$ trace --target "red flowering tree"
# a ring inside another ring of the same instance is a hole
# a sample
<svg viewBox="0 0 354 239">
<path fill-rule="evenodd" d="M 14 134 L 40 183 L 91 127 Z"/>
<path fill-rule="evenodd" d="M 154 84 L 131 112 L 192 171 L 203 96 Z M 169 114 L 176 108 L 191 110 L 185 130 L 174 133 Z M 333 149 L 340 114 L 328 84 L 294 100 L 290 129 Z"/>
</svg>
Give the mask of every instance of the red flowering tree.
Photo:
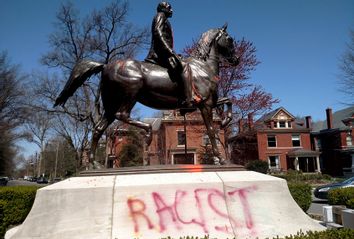
<svg viewBox="0 0 354 239">
<path fill-rule="evenodd" d="M 239 64 L 235 66 L 230 65 L 226 62 L 222 62 L 220 70 L 220 79 L 218 83 L 218 91 L 219 97 L 227 97 L 231 99 L 233 103 L 233 109 L 234 117 L 232 128 L 237 130 L 237 124 L 235 124 L 238 120 L 246 118 L 250 114 L 254 116 L 260 115 L 271 109 L 274 104 L 279 102 L 279 100 L 274 98 L 270 93 L 265 92 L 261 86 L 253 84 L 249 81 L 252 73 L 260 62 L 256 56 L 256 48 L 252 42 L 248 41 L 244 39 L 234 41 L 235 47 L 235 57 L 239 57 Z M 183 51 L 184 55 L 188 56 L 196 46 L 196 42 L 193 42 L 191 45 L 186 47 Z"/>
</svg>

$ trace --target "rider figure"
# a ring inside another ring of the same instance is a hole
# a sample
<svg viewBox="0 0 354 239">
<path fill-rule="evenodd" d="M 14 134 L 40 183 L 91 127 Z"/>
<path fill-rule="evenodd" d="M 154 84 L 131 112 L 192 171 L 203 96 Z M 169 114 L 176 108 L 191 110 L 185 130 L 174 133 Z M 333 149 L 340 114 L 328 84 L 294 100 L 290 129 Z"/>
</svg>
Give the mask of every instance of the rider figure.
<svg viewBox="0 0 354 239">
<path fill-rule="evenodd" d="M 146 57 L 145 61 L 156 64 L 168 69 L 169 75 L 172 81 L 176 82 L 183 88 L 185 97 L 185 102 L 183 102 L 183 106 L 188 108 L 192 107 L 192 96 L 191 83 L 189 78 L 184 76 L 182 63 L 180 57 L 174 52 L 173 47 L 173 34 L 171 26 L 168 18 L 172 17 L 173 12 L 171 6 L 168 2 L 160 2 L 157 7 L 157 13 L 153 20 L 151 29 L 152 33 L 151 47 L 147 57 Z"/>
</svg>

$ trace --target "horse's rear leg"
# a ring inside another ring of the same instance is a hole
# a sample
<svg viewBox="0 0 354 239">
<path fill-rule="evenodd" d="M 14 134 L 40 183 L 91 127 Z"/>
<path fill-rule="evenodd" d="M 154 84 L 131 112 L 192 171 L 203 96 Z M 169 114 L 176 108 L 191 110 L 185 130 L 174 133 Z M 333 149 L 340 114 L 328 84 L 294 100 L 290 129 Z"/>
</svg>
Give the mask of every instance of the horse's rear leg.
<svg viewBox="0 0 354 239">
<path fill-rule="evenodd" d="M 145 130 L 146 132 L 146 140 L 145 138 L 146 144 L 149 146 L 151 144 L 152 138 L 152 128 L 151 124 L 145 123 L 141 121 L 135 120 L 131 118 L 130 117 L 130 113 L 124 112 L 120 112 L 116 113 L 116 118 L 121 121 L 134 126 Z"/>
<path fill-rule="evenodd" d="M 104 132 L 110 124 L 114 121 L 114 117 L 108 117 L 107 115 L 103 115 L 103 116 L 99 122 L 96 126 L 94 130 L 93 136 L 92 138 L 90 158 L 90 163 L 93 164 L 95 160 L 95 155 L 98 143 Z"/>
</svg>

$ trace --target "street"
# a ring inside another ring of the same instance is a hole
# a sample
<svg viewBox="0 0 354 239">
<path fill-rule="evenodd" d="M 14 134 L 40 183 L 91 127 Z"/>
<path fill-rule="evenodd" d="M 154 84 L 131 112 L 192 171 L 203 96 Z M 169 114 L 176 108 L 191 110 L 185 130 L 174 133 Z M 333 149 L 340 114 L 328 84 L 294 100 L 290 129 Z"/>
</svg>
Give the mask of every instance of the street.
<svg viewBox="0 0 354 239">
<path fill-rule="evenodd" d="M 323 199 L 319 199 L 314 196 L 313 193 L 313 189 L 312 192 L 312 202 L 309 209 L 308 209 L 307 213 L 315 215 L 321 215 L 323 214 L 323 210 L 322 207 L 328 205 L 328 201 Z"/>
<path fill-rule="evenodd" d="M 39 186 L 42 184 L 38 184 L 35 182 L 30 182 L 26 180 L 10 180 L 9 182 L 8 180 L 7 186 L 32 186 L 30 185 L 35 186 Z"/>
</svg>

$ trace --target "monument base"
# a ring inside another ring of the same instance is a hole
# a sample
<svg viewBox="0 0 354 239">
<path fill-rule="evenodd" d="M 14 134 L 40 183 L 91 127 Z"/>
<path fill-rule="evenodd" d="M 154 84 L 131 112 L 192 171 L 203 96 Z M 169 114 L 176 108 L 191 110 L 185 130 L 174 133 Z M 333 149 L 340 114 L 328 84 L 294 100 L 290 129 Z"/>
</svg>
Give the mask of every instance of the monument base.
<svg viewBox="0 0 354 239">
<path fill-rule="evenodd" d="M 22 225 L 9 231 L 6 235 L 5 239 L 25 239 L 29 238 L 44 239 L 61 239 L 65 238 L 76 239 L 88 238 L 93 239 L 121 239 L 144 238 L 155 239 L 167 237 L 178 238 L 182 236 L 200 236 L 208 235 L 212 238 L 270 238 L 295 234 L 299 231 L 318 230 L 326 229 L 306 215 L 298 206 L 291 196 L 285 180 L 267 175 L 249 171 L 220 171 L 213 172 L 179 172 L 163 173 L 74 177 L 38 190 L 32 210 Z"/>
</svg>

